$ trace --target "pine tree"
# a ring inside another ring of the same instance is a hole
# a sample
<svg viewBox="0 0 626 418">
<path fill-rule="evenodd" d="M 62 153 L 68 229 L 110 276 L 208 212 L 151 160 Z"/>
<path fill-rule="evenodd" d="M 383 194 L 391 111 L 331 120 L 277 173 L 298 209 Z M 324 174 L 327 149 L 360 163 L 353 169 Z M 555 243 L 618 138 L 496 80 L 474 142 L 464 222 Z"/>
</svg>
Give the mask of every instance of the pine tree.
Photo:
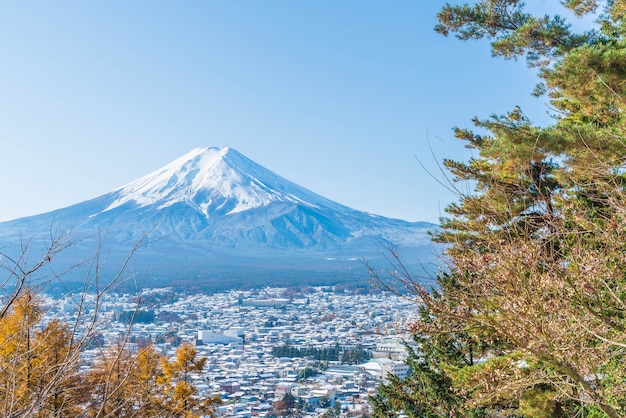
<svg viewBox="0 0 626 418">
<path fill-rule="evenodd" d="M 381 405 L 393 411 L 423 408 L 424 400 L 419 395 L 437 387 L 454 395 L 452 404 L 460 402 L 460 410 L 520 416 L 572 416 L 581 410 L 611 417 L 626 415 L 626 373 L 624 367 L 626 340 L 626 251 L 626 191 L 624 187 L 624 99 L 626 92 L 626 51 L 624 42 L 626 2 L 619 0 L 602 3 L 591 0 L 572 0 L 563 3 L 579 15 L 602 9 L 596 30 L 575 34 L 562 17 L 531 16 L 517 0 L 484 0 L 471 5 L 446 5 L 439 14 L 438 32 L 464 39 L 490 38 L 493 55 L 508 58 L 524 57 L 539 70 L 540 82 L 535 94 L 548 94 L 556 122 L 548 128 L 535 127 L 518 107 L 505 115 L 474 121 L 481 134 L 465 129 L 455 129 L 456 136 L 477 151 L 477 156 L 467 162 L 444 161 L 455 181 L 471 181 L 475 192 L 460 196 L 459 202 L 450 206 L 436 240 L 448 244 L 447 274 L 439 279 L 439 291 L 431 294 L 416 286 L 423 303 L 424 316 L 412 326 L 421 339 L 423 358 L 411 362 L 414 372 L 409 381 L 395 380 L 379 392 Z M 476 348 L 481 360 L 470 364 L 456 364 L 454 358 L 441 357 L 426 347 L 444 337 L 455 347 Z M 446 399 L 434 398 L 440 410 L 451 405 Z M 457 412 L 444 412 L 449 416 L 465 416 Z M 446 376 L 444 387 L 436 376 Z M 394 397 L 406 401 L 393 404 Z"/>
<path fill-rule="evenodd" d="M 452 372 L 474 365 L 480 353 L 478 347 L 469 339 L 469 335 L 461 329 L 454 330 L 449 326 L 439 332 L 433 332 L 427 338 L 418 333 L 413 334 L 414 345 L 404 344 L 409 355 L 406 362 L 410 369 L 410 374 L 403 378 L 392 375 L 388 376 L 389 383 L 379 386 L 377 394 L 369 399 L 373 408 L 373 416 L 379 418 L 397 416 L 399 412 L 413 418 L 446 417 L 484 417 L 484 411 L 479 408 L 468 408 L 466 404 L 467 398 L 456 392 L 453 385 Z M 421 308 L 420 317 L 423 324 L 437 325 L 430 316 L 427 308 Z M 439 297 L 435 291 L 434 297 Z"/>
</svg>

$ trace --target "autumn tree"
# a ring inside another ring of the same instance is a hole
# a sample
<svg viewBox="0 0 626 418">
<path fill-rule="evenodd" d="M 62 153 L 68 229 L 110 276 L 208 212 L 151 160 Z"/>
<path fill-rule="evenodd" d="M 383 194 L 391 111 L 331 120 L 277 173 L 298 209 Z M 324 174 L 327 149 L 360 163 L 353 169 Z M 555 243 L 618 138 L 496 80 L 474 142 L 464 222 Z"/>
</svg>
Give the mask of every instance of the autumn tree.
<svg viewBox="0 0 626 418">
<path fill-rule="evenodd" d="M 118 275 L 100 289 L 91 287 L 94 293 L 90 296 L 95 306 L 88 309 L 86 304 L 87 292 L 79 292 L 71 297 L 75 303 L 75 312 L 71 322 L 60 319 L 52 319 L 44 307 L 42 290 L 59 279 L 63 275 L 47 268 L 53 258 L 73 244 L 64 232 L 51 231 L 43 246 L 36 251 L 32 250 L 32 240 L 23 242 L 21 246 L 21 253 L 16 257 L 2 252 L 0 270 L 8 274 L 0 284 L 0 415 L 15 417 L 67 417 L 80 416 L 84 411 L 83 382 L 78 370 L 82 360 L 82 352 L 95 334 L 99 323 L 99 302 L 105 292 L 113 286 L 124 270 L 124 265 Z M 85 286 L 89 287 L 98 281 L 97 269 L 92 276 L 87 276 Z M 38 255 L 34 262 L 30 262 L 31 252 Z M 87 263 L 97 263 L 97 255 Z"/>
<path fill-rule="evenodd" d="M 116 346 L 108 347 L 95 361 L 90 370 L 83 378 L 84 387 L 89 388 L 87 392 L 88 404 L 85 410 L 91 417 L 165 417 L 180 418 L 198 416 L 213 416 L 216 405 L 221 402 L 218 396 L 201 397 L 191 379 L 191 375 L 203 369 L 206 358 L 197 358 L 197 351 L 191 343 L 183 343 L 177 351 L 175 358 L 170 360 L 151 345 L 132 351 L 122 339 Z"/>
<path fill-rule="evenodd" d="M 84 388 L 88 388 L 84 394 L 87 399 L 86 413 L 93 417 L 129 417 L 139 415 L 144 416 L 166 416 L 164 388 L 160 382 L 163 377 L 163 373 L 160 366 L 164 356 L 156 351 L 151 345 L 135 351 L 131 350 L 122 339 L 116 344 L 104 349 L 101 354 L 96 358 L 89 371 L 83 377 Z"/>
<path fill-rule="evenodd" d="M 597 13 L 597 28 L 576 34 L 561 16 L 535 16 L 525 11 L 524 4 L 515 0 L 485 0 L 468 5 L 445 5 L 439 13 L 437 31 L 463 40 L 485 38 L 491 41 L 493 55 L 508 58 L 525 57 L 530 65 L 537 68 L 540 79 L 535 95 L 547 94 L 556 123 L 544 128 L 534 126 L 518 107 L 504 115 L 474 121 L 478 131 L 455 129 L 456 136 L 477 152 L 468 162 L 444 161 L 455 181 L 467 181 L 475 187 L 472 193 L 460 194 L 459 201 L 449 207 L 436 240 L 446 244 L 447 265 L 436 292 L 428 292 L 416 283 L 414 289 L 423 305 L 422 319 L 411 326 L 425 347 L 410 379 L 397 379 L 379 391 L 378 406 L 394 413 L 435 402 L 437 416 L 471 416 L 475 414 L 539 417 L 586 415 L 617 417 L 626 415 L 626 372 L 623 367 L 626 351 L 626 247 L 626 192 L 624 184 L 626 68 L 625 25 L 626 1 L 563 0 L 562 4 L 578 15 Z M 451 399 L 421 397 L 439 385 Z M 438 354 L 449 349 L 460 350 L 461 357 L 447 358 Z M 479 361 L 457 361 L 470 355 Z M 398 396 L 407 402 L 393 402 L 392 396 Z"/>
<path fill-rule="evenodd" d="M 176 350 L 176 357 L 172 360 L 162 359 L 161 363 L 164 375 L 162 381 L 165 385 L 165 405 L 172 415 L 178 417 L 187 417 L 213 415 L 215 407 L 221 402 L 219 396 L 212 396 L 205 398 L 199 396 L 198 391 L 192 381 L 192 375 L 203 370 L 206 361 L 205 357 L 198 358 L 196 349 L 192 343 L 185 342 Z"/>
<path fill-rule="evenodd" d="M 59 320 L 50 320 L 44 328 L 36 332 L 33 344 L 33 368 L 30 379 L 34 379 L 30 389 L 31 393 L 41 398 L 41 408 L 32 415 L 40 418 L 67 417 L 78 416 L 81 411 L 81 389 L 82 382 L 77 367 L 79 363 L 80 350 L 76 350 L 72 345 L 73 336 L 69 325 Z"/>
<path fill-rule="evenodd" d="M 77 372 L 76 367 L 78 360 L 76 353 L 71 350 L 71 338 L 67 325 L 56 321 L 51 321 L 42 329 L 36 329 L 42 315 L 39 298 L 29 289 L 24 289 L 14 300 L 11 306 L 0 319 L 0 410 L 3 416 L 35 416 L 39 417 L 69 415 L 76 410 L 76 406 L 67 395 L 73 388 Z"/>
<path fill-rule="evenodd" d="M 200 397 L 191 380 L 191 374 L 202 370 L 205 359 L 196 359 L 196 349 L 190 344 L 182 344 L 174 361 L 169 361 L 151 345 L 137 349 L 129 344 L 131 324 L 122 338 L 114 344 L 98 346 L 99 331 L 104 325 L 100 312 L 103 297 L 126 277 L 126 266 L 132 255 L 142 243 L 137 243 L 115 276 L 104 281 L 100 276 L 99 251 L 93 258 L 76 264 L 88 266 L 83 289 L 67 295 L 66 301 L 74 302 L 72 320 L 49 316 L 44 303 L 43 290 L 73 269 L 62 272 L 46 269 L 52 259 L 73 243 L 65 234 L 52 231 L 35 262 L 29 262 L 30 241 L 22 243 L 22 252 L 16 257 L 0 252 L 0 269 L 8 274 L 0 284 L 0 416 L 48 418 L 57 417 L 169 417 L 212 416 L 219 397 Z M 89 359 L 83 355 L 86 349 L 100 349 L 100 355 Z M 88 366 L 88 372 L 79 372 L 81 366 Z"/>
<path fill-rule="evenodd" d="M 51 259 L 71 245 L 71 241 L 64 237 L 51 233 L 47 245 L 33 263 L 29 259 L 30 241 L 22 241 L 21 252 L 16 256 L 0 253 L 0 271 L 7 274 L 0 282 L 0 415 L 17 417 L 26 416 L 53 416 L 60 413 L 69 414 L 73 407 L 60 394 L 60 390 L 68 390 L 77 364 L 77 351 L 73 349 L 69 328 L 57 322 L 52 322 L 43 327 L 41 323 L 44 313 L 41 308 L 41 301 L 37 288 L 45 284 L 48 279 L 36 277 L 37 273 L 44 269 Z"/>
<path fill-rule="evenodd" d="M 273 407 L 274 411 L 280 416 L 291 416 L 294 408 L 296 407 L 296 399 L 290 392 L 286 392 L 282 399 L 274 402 Z"/>
</svg>

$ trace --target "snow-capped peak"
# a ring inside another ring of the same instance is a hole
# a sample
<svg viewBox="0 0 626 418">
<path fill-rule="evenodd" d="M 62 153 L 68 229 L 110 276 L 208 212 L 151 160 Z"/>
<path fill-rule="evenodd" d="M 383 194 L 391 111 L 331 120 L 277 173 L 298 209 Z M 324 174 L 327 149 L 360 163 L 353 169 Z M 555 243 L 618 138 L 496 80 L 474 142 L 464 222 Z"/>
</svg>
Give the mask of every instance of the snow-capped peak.
<svg viewBox="0 0 626 418">
<path fill-rule="evenodd" d="M 195 207 L 207 216 L 212 212 L 218 210 L 225 213 L 235 213 L 265 205 L 274 200 L 298 201 L 314 207 L 321 197 L 292 183 L 255 163 L 233 149 L 225 146 L 220 148 L 197 148 L 163 167 L 116 190 L 117 198 L 104 211 L 108 211 L 128 203 L 133 203 L 139 206 L 156 205 L 159 209 L 180 202 L 184 202 Z"/>
<path fill-rule="evenodd" d="M 313 277 L 345 277 L 363 278 L 363 274 L 353 267 L 356 259 L 379 257 L 385 243 L 392 243 L 402 249 L 420 249 L 422 255 L 431 259 L 434 253 L 427 231 L 431 227 L 372 215 L 352 209 L 322 197 L 277 175 L 250 160 L 230 147 L 195 149 L 165 166 L 114 191 L 57 211 L 0 224 L 0 237 L 4 252 L 9 251 L 17 257 L 23 252 L 23 236 L 35 236 L 57 224 L 59 230 L 70 228 L 80 245 L 63 252 L 59 270 L 77 266 L 76 260 L 88 259 L 103 248 L 100 231 L 106 231 L 107 265 L 112 266 L 125 265 L 134 245 L 148 237 L 145 248 L 133 255 L 133 268 L 156 272 L 153 279 L 169 283 L 170 278 L 185 276 L 201 281 L 210 278 L 206 283 L 213 283 L 214 278 L 228 278 L 223 282 L 231 284 L 236 276 L 242 280 L 283 277 L 306 277 L 307 283 Z M 426 264 L 424 257 L 420 259 L 420 272 Z M 113 275 L 120 273 L 114 267 L 107 273 Z"/>
</svg>

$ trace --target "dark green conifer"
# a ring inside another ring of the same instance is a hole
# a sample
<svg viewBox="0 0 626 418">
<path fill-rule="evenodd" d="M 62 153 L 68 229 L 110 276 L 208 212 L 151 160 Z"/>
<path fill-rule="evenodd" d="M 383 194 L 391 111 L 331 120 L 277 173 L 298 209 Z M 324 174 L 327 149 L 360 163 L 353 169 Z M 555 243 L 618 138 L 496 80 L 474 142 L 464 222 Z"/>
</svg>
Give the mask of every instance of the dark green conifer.
<svg viewBox="0 0 626 418">
<path fill-rule="evenodd" d="M 373 402 L 379 417 L 402 411 L 411 416 L 517 416 L 538 417 L 586 415 L 617 417 L 626 415 L 626 373 L 624 369 L 626 337 L 626 192 L 624 185 L 626 147 L 624 118 L 626 87 L 625 1 L 568 0 L 561 3 L 578 15 L 598 12 L 597 29 L 576 34 L 560 16 L 535 16 L 525 11 L 524 4 L 516 0 L 482 0 L 469 5 L 445 5 L 440 12 L 437 32 L 464 40 L 486 38 L 491 41 L 493 55 L 511 59 L 524 56 L 530 65 L 537 68 L 540 81 L 535 93 L 547 95 L 556 123 L 546 128 L 534 126 L 518 107 L 505 115 L 474 121 L 479 134 L 467 129 L 455 129 L 456 136 L 477 152 L 468 162 L 444 161 L 455 181 L 470 181 L 475 191 L 459 196 L 459 202 L 448 207 L 449 217 L 442 220 L 442 232 L 434 238 L 449 245 L 447 273 L 439 279 L 439 291 L 431 294 L 416 285 L 423 304 L 421 319 L 413 325 L 420 351 L 412 352 L 408 361 L 414 373 L 407 379 L 395 379 L 381 387 Z"/>
</svg>

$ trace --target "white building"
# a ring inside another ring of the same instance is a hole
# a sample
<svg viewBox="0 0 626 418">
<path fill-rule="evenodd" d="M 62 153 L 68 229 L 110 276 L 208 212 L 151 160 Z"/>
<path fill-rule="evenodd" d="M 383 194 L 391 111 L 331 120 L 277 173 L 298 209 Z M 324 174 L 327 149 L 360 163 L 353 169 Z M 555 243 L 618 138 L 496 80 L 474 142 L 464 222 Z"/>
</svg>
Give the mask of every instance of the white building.
<svg viewBox="0 0 626 418">
<path fill-rule="evenodd" d="M 233 344 L 242 345 L 243 343 L 243 338 L 210 331 L 202 330 L 198 330 L 198 336 L 196 342 L 197 345 L 224 344 L 223 345 Z"/>
<path fill-rule="evenodd" d="M 410 369 L 408 365 L 401 361 L 397 361 L 385 358 L 374 358 L 360 366 L 368 373 L 372 375 L 379 380 L 386 381 L 389 374 L 391 374 L 400 378 L 405 378 L 408 374 Z"/>
</svg>

